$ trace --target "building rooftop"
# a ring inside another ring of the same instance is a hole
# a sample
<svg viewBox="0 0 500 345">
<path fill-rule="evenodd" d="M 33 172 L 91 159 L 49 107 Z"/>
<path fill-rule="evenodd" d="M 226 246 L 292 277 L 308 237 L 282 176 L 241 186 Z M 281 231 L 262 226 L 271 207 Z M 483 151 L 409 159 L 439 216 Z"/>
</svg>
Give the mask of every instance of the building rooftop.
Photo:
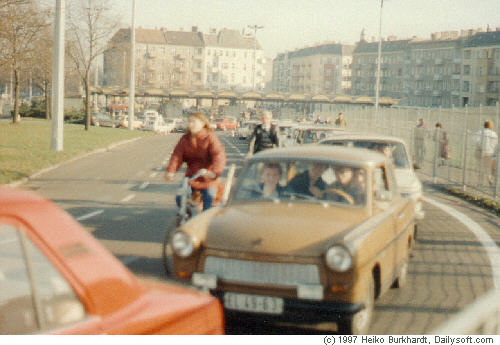
<svg viewBox="0 0 500 345">
<path fill-rule="evenodd" d="M 203 47 L 204 45 L 202 33 L 198 32 L 182 31 L 164 31 L 165 39 L 165 43 L 169 45 L 185 46 L 196 47 Z"/>
<path fill-rule="evenodd" d="M 498 31 L 486 32 L 481 32 L 477 33 L 469 38 L 465 43 L 465 47 L 470 47 L 489 46 L 500 45 L 500 31 L 496 30 Z"/>
<path fill-rule="evenodd" d="M 218 47 L 242 49 L 254 49 L 254 45 L 255 41 L 253 36 L 248 37 L 244 36 L 237 30 L 227 29 L 225 28 L 220 30 L 217 34 L 213 33 L 207 34 L 203 34 L 203 38 L 206 46 L 214 47 Z M 263 50 L 257 40 L 256 45 L 256 50 Z"/>
<path fill-rule="evenodd" d="M 411 40 L 405 39 L 407 40 L 386 41 L 382 41 L 382 51 L 386 52 L 406 50 L 410 41 Z M 354 50 L 354 53 L 376 53 L 378 50 L 378 42 L 359 42 L 359 43 Z"/>
<path fill-rule="evenodd" d="M 136 43 L 157 44 L 166 44 L 164 34 L 162 30 L 154 29 L 150 29 L 136 28 Z M 112 38 L 111 41 L 115 42 L 130 41 L 130 28 L 123 28 L 118 30 Z"/>
</svg>

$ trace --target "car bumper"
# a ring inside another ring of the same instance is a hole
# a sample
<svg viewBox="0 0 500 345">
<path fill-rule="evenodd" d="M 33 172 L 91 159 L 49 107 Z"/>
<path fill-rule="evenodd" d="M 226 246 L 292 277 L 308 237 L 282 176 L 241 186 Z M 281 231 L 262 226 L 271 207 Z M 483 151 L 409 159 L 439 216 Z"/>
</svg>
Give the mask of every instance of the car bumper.
<svg viewBox="0 0 500 345">
<path fill-rule="evenodd" d="M 278 315 L 254 312 L 240 311 L 231 310 L 224 307 L 224 312 L 226 317 L 231 318 L 235 317 L 258 318 L 260 321 L 265 320 L 275 322 L 309 323 L 326 322 L 336 322 L 350 316 L 364 308 L 363 304 L 357 303 L 344 303 L 321 301 L 304 300 L 289 298 L 284 298 L 284 302 L 283 313 Z M 224 305 L 223 298 L 224 292 L 220 291 L 210 292 L 220 300 L 222 305 Z"/>
</svg>

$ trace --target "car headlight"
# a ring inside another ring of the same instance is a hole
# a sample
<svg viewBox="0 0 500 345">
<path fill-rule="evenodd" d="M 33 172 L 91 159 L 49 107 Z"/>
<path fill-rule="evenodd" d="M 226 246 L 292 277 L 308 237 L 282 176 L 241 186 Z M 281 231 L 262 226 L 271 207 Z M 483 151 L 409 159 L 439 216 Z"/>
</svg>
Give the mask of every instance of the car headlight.
<svg viewBox="0 0 500 345">
<path fill-rule="evenodd" d="M 344 272 L 350 269 L 352 265 L 353 260 L 351 254 L 344 246 L 334 245 L 326 251 L 325 257 L 326 263 L 329 268 L 335 271 Z"/>
<path fill-rule="evenodd" d="M 194 249 L 193 244 L 190 237 L 185 233 L 183 232 L 179 232 L 175 233 L 172 239 L 172 248 L 176 255 L 185 258 L 191 255 Z"/>
</svg>

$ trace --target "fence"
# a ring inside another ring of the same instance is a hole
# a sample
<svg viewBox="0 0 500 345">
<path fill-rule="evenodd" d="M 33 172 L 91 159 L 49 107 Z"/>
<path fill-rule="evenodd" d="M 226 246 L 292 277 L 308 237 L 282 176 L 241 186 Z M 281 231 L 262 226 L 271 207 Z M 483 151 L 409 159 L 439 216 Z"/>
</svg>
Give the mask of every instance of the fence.
<svg viewBox="0 0 500 345">
<path fill-rule="evenodd" d="M 404 138 L 415 162 L 418 153 L 422 153 L 421 161 L 417 162 L 420 167 L 420 172 L 433 177 L 434 181 L 443 180 L 460 186 L 464 191 L 468 188 L 476 190 L 496 199 L 500 194 L 499 167 L 500 160 L 498 146 L 494 157 L 489 162 L 477 157 L 474 139 L 474 134 L 483 128 L 485 120 L 492 120 L 496 127 L 496 133 L 500 132 L 500 108 L 498 103 L 493 107 L 437 109 L 391 108 L 380 108 L 376 113 L 373 107 L 344 107 L 338 110 L 344 112 L 348 125 L 348 130 L 366 132 L 372 132 Z M 439 156 L 439 140 L 434 140 L 440 136 L 446 131 L 451 157 L 447 160 L 441 160 Z M 415 140 L 418 136 L 416 124 L 421 117 L 424 121 L 426 128 L 423 133 L 423 141 Z M 330 117 L 335 120 L 336 115 L 329 112 L 315 112 L 314 117 L 320 116 L 323 118 Z M 442 129 L 438 130 L 434 127 L 437 122 L 442 122 Z"/>
</svg>

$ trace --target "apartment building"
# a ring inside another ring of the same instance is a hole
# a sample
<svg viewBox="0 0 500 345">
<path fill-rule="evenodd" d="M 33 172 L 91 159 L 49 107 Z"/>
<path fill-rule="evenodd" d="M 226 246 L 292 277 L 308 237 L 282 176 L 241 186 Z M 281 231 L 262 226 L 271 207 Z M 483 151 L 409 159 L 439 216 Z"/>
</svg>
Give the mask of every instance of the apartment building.
<svg viewBox="0 0 500 345">
<path fill-rule="evenodd" d="M 242 35 L 238 30 L 221 29 L 218 33 L 214 30 L 207 34 L 198 31 L 197 27 L 192 27 L 191 31 L 171 31 L 163 28 L 159 29 L 136 29 L 136 82 L 138 88 L 172 88 L 176 87 L 193 89 L 206 88 L 252 89 L 254 84 L 257 89 L 264 88 L 264 60 L 262 48 L 254 38 Z M 109 42 L 108 48 L 104 54 L 104 85 L 128 87 L 130 59 L 130 29 L 120 29 Z"/>
<path fill-rule="evenodd" d="M 290 69 L 289 52 L 285 52 L 277 55 L 277 56 L 273 61 L 273 65 L 272 86 L 273 90 L 284 93 L 289 92 L 290 88 L 290 77 L 291 79 Z"/>
<path fill-rule="evenodd" d="M 409 40 L 396 40 L 393 36 L 382 42 L 380 85 L 379 96 L 397 98 L 402 105 L 429 107 L 442 107 L 446 108 L 468 104 L 475 106 L 481 105 L 492 105 L 500 100 L 500 29 L 496 31 L 483 32 L 472 30 L 452 31 L 431 34 L 431 39 L 420 39 L 415 37 Z M 358 96 L 365 95 L 375 97 L 377 69 L 378 42 L 359 41 L 353 53 L 352 72 L 352 94 Z"/>
<path fill-rule="evenodd" d="M 222 29 L 217 33 L 212 29 L 209 33 L 203 35 L 205 52 L 204 56 L 206 69 L 203 79 L 206 87 L 215 89 L 219 88 L 226 89 L 255 89 L 260 90 L 265 87 L 264 79 L 265 75 L 264 67 L 265 61 L 263 50 L 253 36 L 242 35 L 238 30 Z"/>
<path fill-rule="evenodd" d="M 273 86 L 275 91 L 282 92 L 335 95 L 336 94 L 349 93 L 351 85 L 350 80 L 351 75 L 350 68 L 353 46 L 331 43 L 327 44 L 318 45 L 280 54 L 273 60 Z"/>
<path fill-rule="evenodd" d="M 496 31 L 482 32 L 475 34 L 466 41 L 463 48 L 463 56 L 462 87 L 460 91 L 461 101 L 462 105 L 469 104 L 473 106 L 481 105 L 493 105 L 500 101 L 500 27 Z"/>
<path fill-rule="evenodd" d="M 463 42 L 463 38 L 456 38 L 456 32 L 452 32 L 452 35 L 444 34 L 440 36 L 433 34 L 431 40 L 412 41 L 408 50 L 409 54 L 406 75 L 406 82 L 404 86 L 404 94 L 401 95 L 400 99 L 406 99 L 406 104 L 413 106 L 436 107 L 441 106 L 447 108 L 460 105 L 460 84 L 461 60 Z"/>
<path fill-rule="evenodd" d="M 408 48 L 409 40 L 397 40 L 391 36 L 388 41 L 382 42 L 381 50 L 380 83 L 379 95 L 382 97 L 390 97 L 396 99 L 400 99 L 404 87 L 405 69 L 405 64 L 408 59 Z M 376 86 L 378 46 L 378 42 L 368 42 L 361 40 L 354 50 L 352 63 L 351 67 L 352 71 L 352 86 L 351 93 L 354 95 L 375 96 Z"/>
</svg>

